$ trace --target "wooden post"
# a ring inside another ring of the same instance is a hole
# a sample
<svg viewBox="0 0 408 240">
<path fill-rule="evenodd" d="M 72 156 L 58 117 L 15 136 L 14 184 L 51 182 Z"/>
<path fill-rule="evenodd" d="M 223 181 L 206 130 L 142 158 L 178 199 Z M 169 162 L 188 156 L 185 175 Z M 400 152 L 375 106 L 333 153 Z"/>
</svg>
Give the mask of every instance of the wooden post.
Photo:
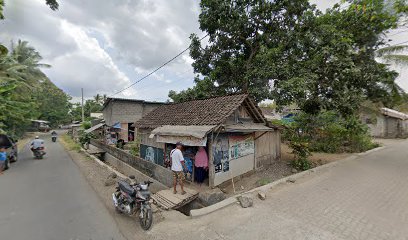
<svg viewBox="0 0 408 240">
<path fill-rule="evenodd" d="M 214 186 L 215 168 L 214 169 L 213 158 L 213 149 L 212 144 L 213 146 L 213 140 L 214 134 L 212 131 L 211 136 L 208 141 L 208 146 L 209 170 L 209 187 L 213 188 Z"/>
</svg>

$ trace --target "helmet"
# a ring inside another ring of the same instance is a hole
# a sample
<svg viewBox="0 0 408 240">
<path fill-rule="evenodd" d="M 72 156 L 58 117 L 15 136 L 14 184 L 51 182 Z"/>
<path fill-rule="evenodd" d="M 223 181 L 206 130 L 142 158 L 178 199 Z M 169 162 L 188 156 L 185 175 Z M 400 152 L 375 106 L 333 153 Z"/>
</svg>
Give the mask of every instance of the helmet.
<svg viewBox="0 0 408 240">
<path fill-rule="evenodd" d="M 35 136 L 35 139 L 39 139 L 39 136 Z"/>
</svg>

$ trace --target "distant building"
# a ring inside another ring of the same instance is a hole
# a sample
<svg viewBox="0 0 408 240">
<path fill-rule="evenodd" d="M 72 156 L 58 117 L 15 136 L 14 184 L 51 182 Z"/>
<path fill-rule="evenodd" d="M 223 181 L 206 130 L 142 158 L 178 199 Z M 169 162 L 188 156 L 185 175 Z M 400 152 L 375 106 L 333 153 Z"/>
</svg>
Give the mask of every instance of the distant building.
<svg viewBox="0 0 408 240">
<path fill-rule="evenodd" d="M 367 108 L 361 111 L 360 116 L 361 121 L 369 126 L 370 135 L 374 137 L 387 138 L 404 138 L 408 137 L 408 114 L 403 113 L 392 109 L 386 108 L 380 108 L 379 111 L 374 111 Z"/>
<path fill-rule="evenodd" d="M 267 107 L 260 107 L 261 110 L 263 114 L 268 121 L 276 120 L 280 120 L 281 119 L 281 115 L 278 113 L 277 113 L 275 109 Z"/>
<path fill-rule="evenodd" d="M 152 102 L 141 100 L 134 99 L 112 98 L 108 98 L 104 104 L 102 109 L 103 115 L 104 120 L 106 125 L 114 129 L 115 134 L 112 134 L 112 136 L 117 135 L 118 138 L 126 141 L 133 141 L 135 136 L 135 128 L 131 126 L 134 122 L 140 119 L 145 115 L 165 103 L 159 102 Z"/>
<path fill-rule="evenodd" d="M 103 119 L 103 113 L 90 113 L 90 117 L 92 118 L 99 119 Z"/>
<path fill-rule="evenodd" d="M 47 132 L 51 129 L 49 125 L 50 122 L 49 121 L 41 120 L 31 120 L 31 130 L 38 131 Z"/>
</svg>

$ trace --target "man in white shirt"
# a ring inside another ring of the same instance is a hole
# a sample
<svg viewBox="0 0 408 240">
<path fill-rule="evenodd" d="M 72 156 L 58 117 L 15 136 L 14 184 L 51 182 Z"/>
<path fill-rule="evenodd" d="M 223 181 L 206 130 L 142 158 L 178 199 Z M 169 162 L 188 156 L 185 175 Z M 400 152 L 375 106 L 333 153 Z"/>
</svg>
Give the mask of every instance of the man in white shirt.
<svg viewBox="0 0 408 240">
<path fill-rule="evenodd" d="M 183 168 L 186 169 L 186 168 L 183 155 L 181 151 L 182 147 L 182 143 L 181 142 L 177 142 L 176 144 L 176 148 L 172 150 L 170 154 L 171 162 L 171 169 L 173 172 L 173 185 L 174 189 L 173 193 L 176 194 L 177 192 L 176 188 L 177 184 L 177 178 L 179 181 L 179 183 L 181 187 L 181 193 L 183 196 L 186 192 L 184 190 L 183 185 L 184 175 Z"/>
</svg>

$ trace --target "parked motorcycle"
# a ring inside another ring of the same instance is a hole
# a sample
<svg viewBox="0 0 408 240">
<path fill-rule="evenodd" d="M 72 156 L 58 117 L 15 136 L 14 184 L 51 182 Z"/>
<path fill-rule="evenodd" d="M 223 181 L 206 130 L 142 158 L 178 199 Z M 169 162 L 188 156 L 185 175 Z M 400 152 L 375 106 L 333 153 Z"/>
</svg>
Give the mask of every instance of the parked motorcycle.
<svg viewBox="0 0 408 240">
<path fill-rule="evenodd" d="M 44 147 L 39 147 L 41 148 L 37 148 L 32 150 L 34 155 L 34 158 L 37 159 L 42 159 L 45 154 Z"/>
<path fill-rule="evenodd" d="M 116 188 L 116 192 L 112 194 L 113 201 L 116 211 L 120 213 L 124 213 L 130 216 L 133 215 L 139 211 L 139 219 L 141 227 L 145 230 L 150 229 L 153 221 L 153 215 L 149 200 L 151 194 L 148 188 L 152 182 L 150 181 L 146 181 L 142 183 L 134 183 L 130 184 L 125 181 L 118 181 L 118 185 Z M 133 176 L 128 177 L 133 180 L 136 178 Z"/>
</svg>

